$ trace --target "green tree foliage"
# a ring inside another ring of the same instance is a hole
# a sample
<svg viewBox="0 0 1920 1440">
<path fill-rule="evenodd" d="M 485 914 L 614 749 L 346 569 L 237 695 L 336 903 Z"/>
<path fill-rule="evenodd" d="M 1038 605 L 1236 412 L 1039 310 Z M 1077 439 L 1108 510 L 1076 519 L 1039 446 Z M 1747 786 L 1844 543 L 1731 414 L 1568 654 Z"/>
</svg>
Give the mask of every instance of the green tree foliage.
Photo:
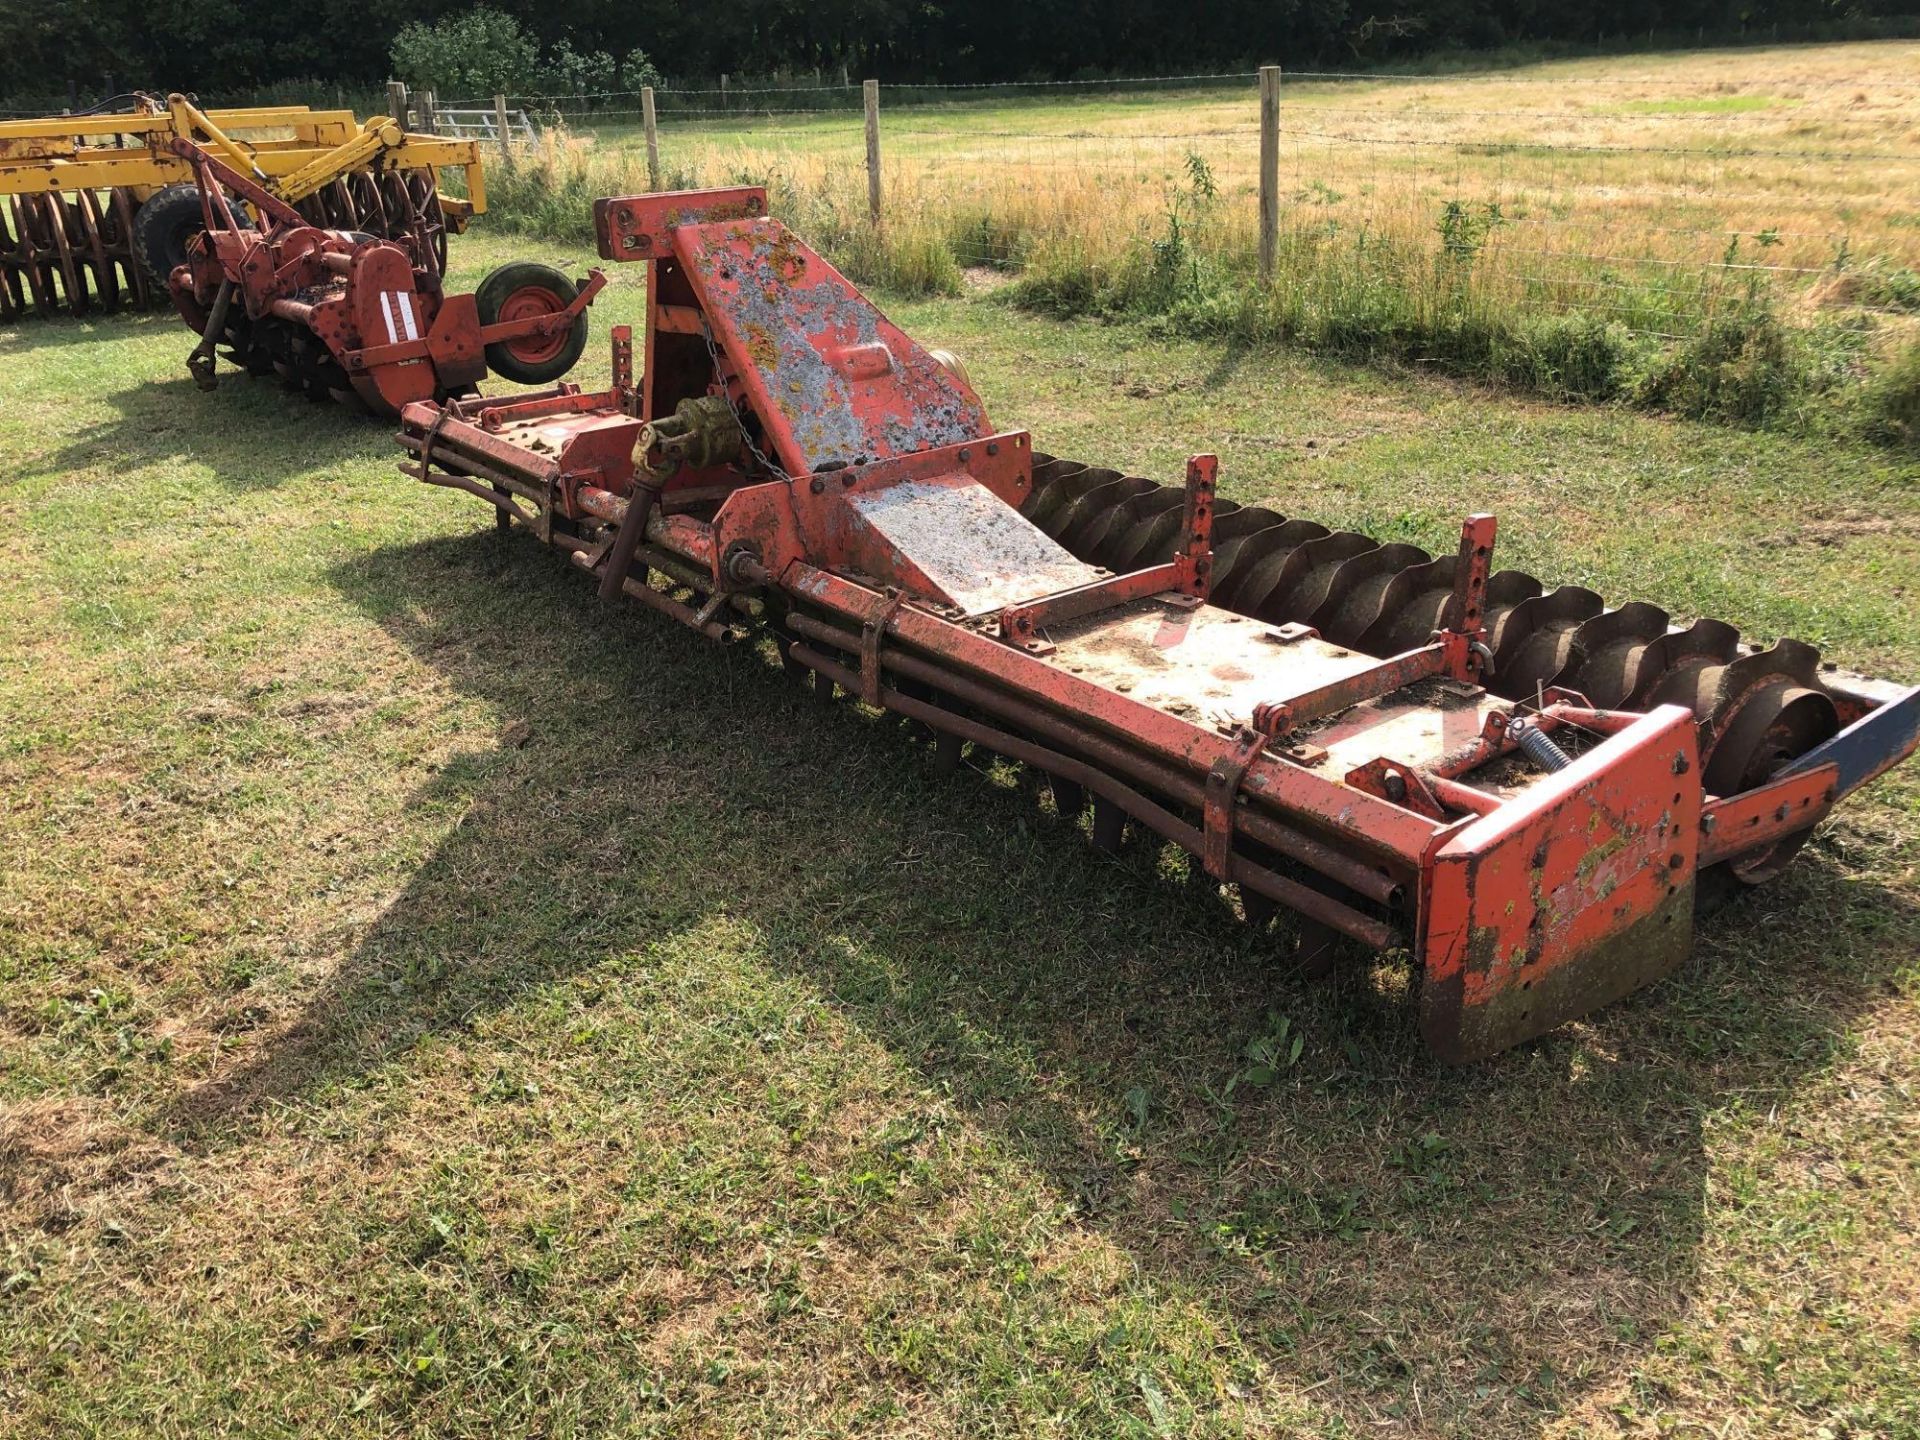
<svg viewBox="0 0 1920 1440">
<path fill-rule="evenodd" d="M 658 86 L 664 84 L 664 77 L 643 49 L 636 48 L 629 51 L 620 62 L 619 73 L 621 84 L 631 91 L 645 86 Z"/>
<path fill-rule="evenodd" d="M 614 88 L 617 72 L 614 58 L 604 50 L 578 50 L 564 37 L 554 42 L 540 73 L 541 92 L 565 95 L 583 95 L 605 92 Z"/>
<path fill-rule="evenodd" d="M 618 63 L 605 49 L 579 47 L 565 35 L 551 42 L 543 56 L 538 40 L 513 16 L 483 5 L 433 22 L 413 21 L 401 28 L 391 47 L 391 74 L 416 88 L 431 88 L 444 99 L 482 97 L 494 94 L 576 96 L 604 93 L 621 84 L 629 89 L 661 83 L 661 75 L 643 48 L 630 49 Z"/>
<path fill-rule="evenodd" d="M 512 16 L 488 7 L 479 7 L 429 23 L 415 21 L 403 26 L 394 39 L 391 49 L 392 74 L 415 88 L 431 88 L 447 98 L 522 92 L 529 88 L 539 64 L 538 45 Z"/>
</svg>

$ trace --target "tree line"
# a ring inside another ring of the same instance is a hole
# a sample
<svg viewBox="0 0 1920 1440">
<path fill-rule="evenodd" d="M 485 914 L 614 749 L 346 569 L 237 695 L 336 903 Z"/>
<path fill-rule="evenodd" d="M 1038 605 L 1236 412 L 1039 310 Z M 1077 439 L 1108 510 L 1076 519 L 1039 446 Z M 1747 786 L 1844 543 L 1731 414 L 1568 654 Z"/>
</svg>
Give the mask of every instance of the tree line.
<svg viewBox="0 0 1920 1440">
<path fill-rule="evenodd" d="M 892 82 L 1009 81 L 1201 72 L 1276 61 L 1296 67 L 1372 67 L 1448 50 L 1484 50 L 1510 46 L 1585 47 L 1660 39 L 1810 38 L 1828 34 L 1912 33 L 1920 18 L 1917 0 L 1612 0 L 1577 6 L 1558 0 L 1403 0 L 1381 12 L 1361 0 L 797 0 L 734 0 L 720 7 L 671 0 L 490 0 L 484 8 L 452 0 L 336 0 L 326 5 L 254 0 L 0 0 L 0 105 L 71 96 L 90 104 L 106 89 L 192 90 L 212 104 L 289 81 L 363 88 L 455 53 L 431 43 L 442 31 L 491 26 L 501 44 L 465 47 L 458 77 L 424 73 L 397 77 L 478 94 L 553 84 L 569 91 L 642 75 L 690 84 L 722 75 L 767 78 L 841 74 Z M 485 76 L 474 73 L 472 55 L 495 57 Z"/>
</svg>

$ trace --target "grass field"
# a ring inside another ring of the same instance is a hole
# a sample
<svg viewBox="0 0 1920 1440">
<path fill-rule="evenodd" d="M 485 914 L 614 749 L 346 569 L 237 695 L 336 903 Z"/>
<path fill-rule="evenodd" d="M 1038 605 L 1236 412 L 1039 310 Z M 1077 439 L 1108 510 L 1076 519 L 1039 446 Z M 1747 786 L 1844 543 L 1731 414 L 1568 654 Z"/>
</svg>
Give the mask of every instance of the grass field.
<svg viewBox="0 0 1920 1440">
<path fill-rule="evenodd" d="M 1920 780 L 1890 777 L 1822 829 L 1788 877 L 1714 921 L 1680 976 L 1545 1041 L 1460 1073 L 1424 1056 L 1393 969 L 1309 986 L 1209 893 L 1165 880 L 1156 850 L 1102 859 L 1004 768 L 941 780 L 908 734 L 850 704 L 823 711 L 755 650 L 720 650 L 635 610 L 608 610 L 552 553 L 495 531 L 473 502 L 399 479 L 388 429 L 238 378 L 203 396 L 184 377 L 185 330 L 160 317 L 4 333 L 0 689 L 0 1435 L 1133 1436 L 1920 1436 Z M 1920 473 L 1885 450 L 1508 399 L 1456 383 L 1043 319 L 976 297 L 891 305 L 908 330 L 961 352 L 995 416 L 1055 450 L 1171 477 L 1188 449 L 1219 448 L 1232 497 L 1436 545 L 1469 507 L 1500 510 L 1507 562 L 1807 640 L 1888 677 L 1920 679 Z M 477 235 L 456 243 L 457 283 L 530 246 Z M 640 317 L 640 276 L 622 270 L 595 310 L 595 328 Z M 1255 1085 L 1247 1047 L 1279 1035 L 1298 1062 Z"/>
<path fill-rule="evenodd" d="M 1768 422 L 1851 408 L 1872 432 L 1920 444 L 1920 359 L 1879 387 L 1860 383 L 1913 349 L 1919 329 L 1920 42 L 1882 42 L 1568 61 L 1445 80 L 1290 78 L 1283 83 L 1280 238 L 1275 284 L 1256 287 L 1258 110 L 1252 82 L 1105 92 L 1057 88 L 925 104 L 929 92 L 893 91 L 882 107 L 885 229 L 869 229 L 862 118 L 842 91 L 769 95 L 766 115 L 672 115 L 661 122 L 662 183 L 668 188 L 749 181 L 769 184 L 776 204 L 860 277 L 936 295 L 1011 277 L 1023 302 L 1054 313 L 1171 315 L 1183 334 L 1285 339 L 1347 356 L 1417 361 L 1551 395 L 1636 399 L 1656 409 Z M 641 134 L 631 109 L 578 114 L 551 146 L 492 177 L 499 221 L 585 243 L 592 197 L 648 188 Z"/>
<path fill-rule="evenodd" d="M 1817 271 L 1832 266 L 1843 239 L 1855 261 L 1920 266 L 1920 228 L 1912 215 L 1920 145 L 1913 121 L 1920 108 L 1920 41 L 1557 61 L 1502 73 L 1429 79 L 1283 79 L 1282 181 L 1295 224 L 1433 232 L 1447 199 L 1499 202 L 1511 226 L 1498 240 L 1516 256 L 1552 250 L 1718 262 L 1729 237 L 1774 233 L 1778 243 L 1749 247 L 1756 261 Z M 882 109 L 887 189 L 918 203 L 1050 216 L 1032 223 L 1050 237 L 1085 245 L 1162 234 L 1169 185 L 1186 188 L 1188 154 L 1205 159 L 1221 195 L 1223 230 L 1251 255 L 1257 190 L 1257 103 L 1252 81 L 1080 94 L 1069 88 L 932 104 L 912 89 Z M 843 113 L 664 119 L 662 165 L 697 172 L 765 166 L 810 177 L 842 171 L 847 209 L 865 206 L 863 126 L 857 108 Z M 637 122 L 584 114 L 574 137 L 644 172 Z M 806 94 L 770 97 L 773 107 L 808 106 Z M 1105 225 L 1088 225 L 1090 203 Z"/>
</svg>

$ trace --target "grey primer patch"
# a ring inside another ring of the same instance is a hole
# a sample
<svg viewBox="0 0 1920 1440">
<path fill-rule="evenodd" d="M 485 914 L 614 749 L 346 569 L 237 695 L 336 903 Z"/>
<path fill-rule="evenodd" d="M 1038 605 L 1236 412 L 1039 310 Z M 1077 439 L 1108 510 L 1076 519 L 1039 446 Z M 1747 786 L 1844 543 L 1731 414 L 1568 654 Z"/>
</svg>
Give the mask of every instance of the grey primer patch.
<svg viewBox="0 0 1920 1440">
<path fill-rule="evenodd" d="M 909 340 L 904 355 L 895 343 L 886 344 L 912 415 L 878 414 L 869 422 L 855 412 L 851 381 L 815 349 L 808 335 L 825 332 L 853 337 L 844 344 L 882 344 L 880 313 L 850 286 L 829 281 L 795 288 L 777 274 L 767 254 L 770 245 L 755 243 L 746 259 L 748 273 L 730 279 L 738 311 L 731 317 L 743 343 L 750 347 L 760 334 L 772 339 L 778 354 L 767 375 L 770 394 L 792 428 L 800 450 L 794 473 L 810 473 L 836 463 L 853 463 L 977 440 L 985 427 L 985 416 L 935 361 Z M 711 244 L 702 252 L 710 270 L 743 263 L 737 252 Z M 805 249 L 775 222 L 771 222 L 779 246 Z"/>
<path fill-rule="evenodd" d="M 857 514 L 889 545 L 902 554 L 967 614 L 977 615 L 1098 581 L 1099 571 L 1077 559 L 982 485 L 905 481 L 877 490 L 847 496 Z"/>
</svg>

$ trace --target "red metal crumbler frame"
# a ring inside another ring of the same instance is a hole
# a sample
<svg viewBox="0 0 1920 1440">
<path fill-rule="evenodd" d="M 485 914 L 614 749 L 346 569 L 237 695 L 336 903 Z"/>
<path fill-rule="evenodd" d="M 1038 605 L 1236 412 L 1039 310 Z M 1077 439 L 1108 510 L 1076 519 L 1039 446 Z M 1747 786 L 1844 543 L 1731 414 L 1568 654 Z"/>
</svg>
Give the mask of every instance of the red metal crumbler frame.
<svg viewBox="0 0 1920 1440">
<path fill-rule="evenodd" d="M 766 213 L 763 191 L 742 189 L 604 200 L 595 209 L 603 256 L 649 264 L 645 372 L 634 384 L 629 330 L 614 330 L 614 387 L 594 396 L 565 385 L 531 398 L 406 406 L 400 438 L 415 458 L 407 473 L 478 494 L 623 592 L 719 640 L 735 637 L 738 615 L 760 601 L 790 666 L 939 730 L 949 756 L 967 739 L 1048 771 L 1064 808 L 1091 794 L 1096 841 L 1113 842 L 1127 819 L 1184 844 L 1214 878 L 1238 884 L 1251 917 L 1285 904 L 1321 930 L 1412 953 L 1422 972 L 1421 1024 L 1432 1049 L 1452 1061 L 1476 1059 L 1543 1032 L 1672 971 L 1692 946 L 1695 881 L 1704 866 L 1759 852 L 1810 827 L 1840 797 L 1914 749 L 1920 690 L 1853 698 L 1848 728 L 1759 787 L 1725 798 L 1704 791 L 1700 726 L 1684 706 L 1612 712 L 1550 690 L 1525 718 L 1578 752 L 1551 774 L 1514 761 L 1513 707 L 1484 690 L 1486 595 L 1495 527 L 1492 516 L 1468 517 L 1441 626 L 1426 644 L 1380 661 L 1328 643 L 1306 625 L 1269 625 L 1209 604 L 1216 462 L 1192 458 L 1172 561 L 1116 575 L 1078 561 L 1019 514 L 1034 485 L 1030 436 L 993 428 L 971 386 L 884 318 L 849 282 Z M 718 447 L 700 451 L 653 427 L 676 415 Z M 686 406 L 725 396 L 704 421 Z"/>
<path fill-rule="evenodd" d="M 461 393 L 486 378 L 488 346 L 533 341 L 533 350 L 569 330 L 606 283 L 596 268 L 563 307 L 483 326 L 474 294 L 445 294 L 436 268 L 418 247 L 316 227 L 290 205 L 183 137 L 171 146 L 195 168 L 207 227 L 203 246 L 168 278 L 169 294 L 183 319 L 204 336 L 188 365 L 204 388 L 214 387 L 213 348 L 234 305 L 252 322 L 279 322 L 313 334 L 363 403 L 376 414 L 395 415 L 408 403 Z M 236 216 L 229 193 L 253 207 L 251 224 Z"/>
</svg>

